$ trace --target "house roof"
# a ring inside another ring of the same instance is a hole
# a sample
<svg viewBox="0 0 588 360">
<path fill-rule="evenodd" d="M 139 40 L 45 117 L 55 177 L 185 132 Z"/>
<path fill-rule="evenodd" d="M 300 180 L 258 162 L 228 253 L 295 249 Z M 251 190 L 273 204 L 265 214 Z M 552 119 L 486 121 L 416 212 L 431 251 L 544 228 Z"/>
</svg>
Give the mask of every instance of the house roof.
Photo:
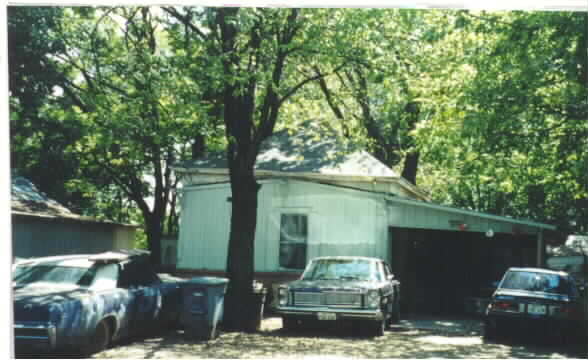
<svg viewBox="0 0 588 360">
<path fill-rule="evenodd" d="M 13 212 L 26 213 L 41 215 L 67 217 L 75 217 L 79 215 L 73 213 L 67 208 L 38 190 L 34 184 L 29 180 L 23 177 L 13 175 L 11 178 L 12 187 L 11 188 L 11 207 Z"/>
<path fill-rule="evenodd" d="M 400 178 L 400 176 L 366 151 L 338 136 L 332 128 L 317 123 L 307 122 L 302 128 L 312 128 L 312 131 L 299 131 L 283 130 L 277 131 L 262 144 L 255 166 L 255 170 L 275 171 L 293 173 L 312 173 L 326 175 L 360 176 L 375 177 Z M 208 154 L 200 159 L 178 162 L 174 168 L 179 171 L 190 171 L 190 169 L 224 169 L 228 168 L 225 152 Z"/>
<path fill-rule="evenodd" d="M 34 184 L 29 180 L 21 176 L 16 175 L 13 173 L 11 177 L 11 211 L 13 216 L 33 217 L 54 220 L 73 221 L 91 223 L 99 223 L 123 226 L 137 227 L 136 225 L 111 222 L 111 221 L 100 220 L 90 217 L 80 215 L 73 212 L 55 200 L 50 198 L 45 194 L 38 190 Z"/>
</svg>

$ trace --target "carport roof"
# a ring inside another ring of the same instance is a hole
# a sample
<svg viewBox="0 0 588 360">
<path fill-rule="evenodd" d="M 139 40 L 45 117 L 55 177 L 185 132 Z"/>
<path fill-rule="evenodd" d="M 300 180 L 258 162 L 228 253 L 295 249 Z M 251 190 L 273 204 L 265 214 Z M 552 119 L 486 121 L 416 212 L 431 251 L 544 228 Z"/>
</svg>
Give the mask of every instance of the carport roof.
<svg viewBox="0 0 588 360">
<path fill-rule="evenodd" d="M 490 214 L 464 209 L 452 207 L 446 205 L 442 205 L 429 202 L 425 202 L 402 197 L 396 196 L 390 196 L 386 199 L 391 202 L 401 203 L 444 211 L 458 214 L 471 216 L 488 219 L 489 220 L 499 221 L 522 225 L 539 228 L 550 230 L 556 230 L 557 226 L 527 220 L 517 219 L 510 217 Z"/>
</svg>

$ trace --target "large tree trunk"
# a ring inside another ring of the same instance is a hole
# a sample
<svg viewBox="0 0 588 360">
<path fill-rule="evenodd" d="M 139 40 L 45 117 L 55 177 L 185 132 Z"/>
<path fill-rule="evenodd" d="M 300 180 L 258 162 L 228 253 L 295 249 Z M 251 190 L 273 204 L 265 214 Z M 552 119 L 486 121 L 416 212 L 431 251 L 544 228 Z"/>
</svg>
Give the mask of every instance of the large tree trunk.
<svg viewBox="0 0 588 360">
<path fill-rule="evenodd" d="M 225 327 L 230 330 L 254 330 L 249 326 L 253 321 L 255 315 L 254 308 L 254 299 L 252 295 L 252 285 L 254 278 L 254 243 L 256 227 L 257 197 L 260 186 L 256 181 L 254 177 L 253 169 L 235 169 L 231 173 L 232 206 L 231 225 L 227 261 L 227 275 L 230 280 L 226 296 L 225 309 Z"/>
<path fill-rule="evenodd" d="M 408 181 L 414 185 L 416 185 L 416 179 L 418 168 L 419 159 L 420 153 L 417 151 L 408 153 L 404 161 L 404 165 L 403 170 L 401 176 Z"/>
<path fill-rule="evenodd" d="M 150 252 L 150 260 L 155 267 L 161 263 L 161 239 L 163 230 L 161 224 L 161 219 L 154 216 L 149 216 L 151 217 L 146 218 L 146 233 L 148 245 L 148 248 Z"/>
</svg>

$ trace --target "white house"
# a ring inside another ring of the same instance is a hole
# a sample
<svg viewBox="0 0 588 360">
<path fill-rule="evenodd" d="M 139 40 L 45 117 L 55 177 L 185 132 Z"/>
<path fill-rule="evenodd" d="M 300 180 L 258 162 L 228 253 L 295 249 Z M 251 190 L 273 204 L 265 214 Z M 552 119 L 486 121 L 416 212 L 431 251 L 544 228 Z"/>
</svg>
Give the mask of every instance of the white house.
<svg viewBox="0 0 588 360">
<path fill-rule="evenodd" d="M 285 130 L 277 132 L 263 146 L 257 160 L 255 173 L 260 184 L 255 245 L 255 275 L 260 281 L 271 282 L 297 277 L 310 258 L 327 255 L 356 255 L 380 257 L 389 262 L 403 286 L 403 296 L 408 306 L 418 309 L 429 309 L 436 312 L 458 310 L 466 296 L 476 296 L 489 283 L 498 279 L 509 266 L 529 266 L 544 262 L 544 230 L 554 230 L 554 226 L 444 206 L 430 202 L 428 196 L 366 152 L 346 144 L 326 130 L 319 136 L 315 135 L 319 129 L 315 129 L 312 135 L 302 131 L 292 134 Z M 224 154 L 211 154 L 201 159 L 179 163 L 173 168 L 181 177 L 183 185 L 177 268 L 181 272 L 192 274 L 222 275 L 225 269 L 231 211 L 229 178 Z"/>
</svg>

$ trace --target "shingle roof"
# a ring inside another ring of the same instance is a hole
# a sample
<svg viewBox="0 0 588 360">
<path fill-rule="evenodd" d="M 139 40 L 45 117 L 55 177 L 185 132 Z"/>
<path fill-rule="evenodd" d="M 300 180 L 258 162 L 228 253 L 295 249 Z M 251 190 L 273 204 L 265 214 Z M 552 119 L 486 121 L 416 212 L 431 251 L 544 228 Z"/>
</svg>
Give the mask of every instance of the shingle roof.
<svg viewBox="0 0 588 360">
<path fill-rule="evenodd" d="M 137 227 L 137 225 L 120 223 L 83 216 L 72 212 L 64 206 L 55 200 L 50 198 L 45 194 L 38 190 L 34 184 L 29 180 L 13 173 L 11 177 L 11 210 L 13 215 L 22 216 L 32 216 L 49 219 L 58 219 L 62 220 L 89 223 L 109 224 L 123 226 Z"/>
<path fill-rule="evenodd" d="M 297 173 L 313 173 L 329 175 L 399 177 L 395 172 L 364 150 L 353 145 L 337 135 L 334 130 L 328 127 L 308 122 L 303 126 L 295 131 L 283 130 L 276 132 L 262 144 L 255 166 L 256 170 L 264 170 Z M 184 169 L 227 169 L 226 152 L 209 154 L 199 159 L 176 163 L 174 167 L 179 170 Z"/>
<path fill-rule="evenodd" d="M 73 213 L 67 208 L 38 190 L 34 184 L 26 178 L 19 176 L 13 175 L 11 179 L 12 186 L 11 191 L 11 205 L 12 211 L 35 214 L 41 214 L 51 216 L 76 217 L 79 215 Z"/>
</svg>

